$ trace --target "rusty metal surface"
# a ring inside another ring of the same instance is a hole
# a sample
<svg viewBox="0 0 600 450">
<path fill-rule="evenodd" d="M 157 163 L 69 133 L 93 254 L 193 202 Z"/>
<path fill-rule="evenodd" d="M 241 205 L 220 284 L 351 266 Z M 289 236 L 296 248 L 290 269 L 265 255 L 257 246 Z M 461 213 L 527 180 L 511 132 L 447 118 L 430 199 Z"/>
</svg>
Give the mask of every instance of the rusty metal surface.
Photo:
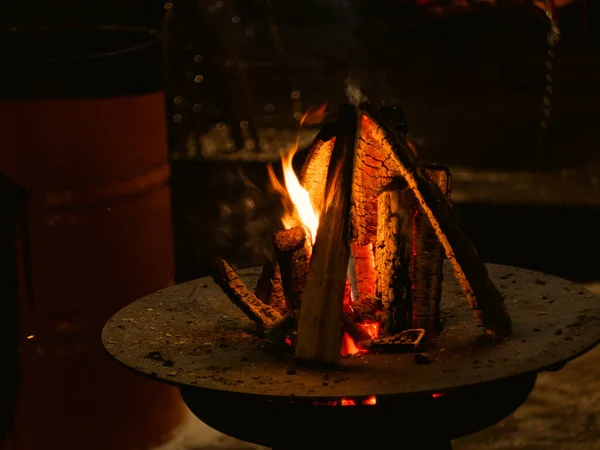
<svg viewBox="0 0 600 450">
<path fill-rule="evenodd" d="M 253 325 L 225 296 L 210 278 L 199 279 L 157 292 L 131 304 L 114 315 L 104 328 L 102 338 L 107 351 L 119 362 L 148 377 L 170 384 L 266 396 L 327 397 L 352 397 L 370 395 L 397 395 L 444 391 L 503 378 L 551 369 L 589 350 L 600 340 L 600 298 L 578 285 L 562 279 L 537 272 L 508 266 L 489 264 L 490 274 L 505 297 L 514 325 L 513 337 L 501 342 L 489 342 L 478 328 L 457 283 L 446 265 L 442 311 L 444 330 L 436 347 L 429 351 L 430 364 L 418 364 L 413 354 L 384 354 L 345 358 L 339 367 L 331 369 L 298 366 L 290 371 L 291 354 L 286 356 L 281 349 L 271 347 L 252 335 Z M 239 271 L 248 286 L 253 287 L 258 276 L 258 268 Z"/>
</svg>

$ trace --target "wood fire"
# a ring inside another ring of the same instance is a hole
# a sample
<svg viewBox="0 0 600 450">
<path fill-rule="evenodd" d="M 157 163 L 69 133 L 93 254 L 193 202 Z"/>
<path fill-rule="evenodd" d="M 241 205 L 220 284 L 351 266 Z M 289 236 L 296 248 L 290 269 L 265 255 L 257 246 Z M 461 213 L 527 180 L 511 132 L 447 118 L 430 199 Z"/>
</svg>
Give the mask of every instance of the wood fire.
<svg viewBox="0 0 600 450">
<path fill-rule="evenodd" d="M 291 166 L 292 151 L 283 157 L 285 187 L 271 174 L 272 183 L 282 195 L 287 212 L 283 220 L 283 229 L 272 237 L 273 248 L 254 291 L 245 286 L 231 267 L 223 260 L 217 260 L 213 277 L 232 301 L 254 321 L 260 334 L 270 339 L 290 344 L 299 360 L 337 363 L 340 357 L 372 351 L 377 352 L 416 350 L 442 332 L 440 308 L 443 259 L 448 258 L 479 325 L 491 336 L 500 339 L 509 335 L 511 323 L 502 297 L 492 282 L 450 203 L 451 173 L 445 166 L 419 164 L 415 149 L 406 138 L 401 111 L 398 107 L 377 108 L 366 102 L 358 106 L 340 105 L 337 124 L 324 126 L 311 147 L 298 179 Z"/>
</svg>

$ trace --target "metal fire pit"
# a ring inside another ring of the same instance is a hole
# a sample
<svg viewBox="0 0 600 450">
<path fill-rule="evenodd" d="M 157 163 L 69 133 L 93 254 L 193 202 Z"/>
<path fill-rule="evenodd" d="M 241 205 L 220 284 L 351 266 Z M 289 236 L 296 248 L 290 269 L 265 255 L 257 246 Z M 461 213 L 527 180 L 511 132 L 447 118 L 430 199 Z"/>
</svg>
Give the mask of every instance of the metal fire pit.
<svg viewBox="0 0 600 450">
<path fill-rule="evenodd" d="M 344 358 L 339 366 L 328 369 L 295 365 L 289 349 L 266 342 L 253 334 L 254 326 L 227 298 L 210 278 L 199 279 L 157 292 L 131 304 L 114 315 L 104 328 L 102 339 L 107 350 L 117 361 L 147 377 L 178 386 L 186 403 L 199 418 L 216 429 L 236 438 L 276 448 L 356 448 L 396 439 L 397 446 L 427 445 L 431 448 L 449 448 L 452 439 L 480 430 L 511 414 L 528 397 L 538 372 L 559 369 L 567 362 L 592 348 L 600 339 L 600 298 L 580 286 L 562 279 L 533 271 L 503 265 L 488 265 L 492 278 L 505 297 L 515 327 L 511 338 L 500 342 L 490 341 L 477 326 L 450 268 L 446 267 L 442 305 L 443 333 L 426 358 L 410 354 L 375 354 Z M 253 287 L 259 275 L 259 268 L 239 271 L 246 285 Z"/>
</svg>

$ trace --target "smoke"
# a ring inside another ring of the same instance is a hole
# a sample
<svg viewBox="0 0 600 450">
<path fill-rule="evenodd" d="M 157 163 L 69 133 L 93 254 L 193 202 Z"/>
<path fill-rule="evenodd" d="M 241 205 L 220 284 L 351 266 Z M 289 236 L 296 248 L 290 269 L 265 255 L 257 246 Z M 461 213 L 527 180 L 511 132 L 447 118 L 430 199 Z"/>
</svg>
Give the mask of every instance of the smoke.
<svg viewBox="0 0 600 450">
<path fill-rule="evenodd" d="M 362 103 L 368 101 L 368 97 L 362 92 L 360 86 L 349 76 L 346 82 L 346 95 L 350 103 L 355 106 L 359 106 Z"/>
</svg>

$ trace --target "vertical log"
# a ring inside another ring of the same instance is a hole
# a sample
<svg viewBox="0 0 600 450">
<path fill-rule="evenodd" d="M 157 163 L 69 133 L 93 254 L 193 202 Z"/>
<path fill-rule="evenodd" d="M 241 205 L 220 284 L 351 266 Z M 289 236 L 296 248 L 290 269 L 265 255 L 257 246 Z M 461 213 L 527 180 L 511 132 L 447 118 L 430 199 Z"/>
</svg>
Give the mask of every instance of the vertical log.
<svg viewBox="0 0 600 450">
<path fill-rule="evenodd" d="M 424 328 L 429 335 L 437 335 L 441 332 L 440 305 L 442 293 L 443 269 L 444 249 L 438 238 L 436 233 L 428 218 L 412 194 L 409 192 L 411 199 L 410 213 L 411 219 L 410 253 L 409 275 L 410 281 L 411 315 L 411 328 Z M 421 166 L 431 183 L 436 185 L 444 195 L 449 198 L 451 178 L 448 168 L 434 165 Z"/>
<path fill-rule="evenodd" d="M 279 267 L 281 280 L 286 303 L 290 312 L 299 310 L 303 291 L 305 287 L 311 254 L 311 246 L 306 234 L 306 232 L 302 226 L 297 226 L 286 230 L 282 230 L 274 234 L 272 239 L 276 258 Z"/>
<path fill-rule="evenodd" d="M 485 328 L 486 333 L 498 339 L 502 339 L 510 333 L 512 324 L 502 296 L 490 278 L 485 263 L 480 259 L 472 242 L 467 235 L 461 222 L 445 195 L 434 185 L 430 183 L 423 170 L 418 165 L 417 159 L 393 125 L 371 105 L 366 103 L 360 106 L 363 112 L 362 119 L 362 127 L 372 129 L 373 140 L 377 140 L 385 153 L 390 155 L 422 209 L 432 225 L 454 269 L 455 274 L 467 298 L 478 323 Z"/>
<path fill-rule="evenodd" d="M 302 300 L 298 328 L 295 356 L 299 359 L 325 363 L 335 363 L 339 362 L 342 338 L 343 300 L 346 284 L 348 263 L 350 254 L 349 237 L 351 188 L 358 123 L 356 109 L 349 105 L 341 105 L 339 112 L 339 129 L 331 156 L 326 181 L 325 209 L 320 221 Z"/>
<path fill-rule="evenodd" d="M 375 296 L 375 282 L 376 278 L 375 273 L 375 269 L 373 245 L 369 243 L 365 245 L 361 245 L 356 242 L 352 242 L 351 247 L 353 258 L 350 259 L 354 264 L 354 270 L 357 290 L 360 297 L 371 296 Z"/>
<path fill-rule="evenodd" d="M 382 303 L 382 312 L 380 318 L 382 334 L 393 334 L 407 328 L 410 315 L 410 286 L 408 274 L 408 256 L 410 236 L 410 218 L 406 202 L 407 198 L 410 205 L 410 192 L 402 192 L 398 190 L 391 190 L 380 193 L 378 200 L 377 234 L 375 256 L 376 278 L 376 296 L 380 298 Z"/>
</svg>

